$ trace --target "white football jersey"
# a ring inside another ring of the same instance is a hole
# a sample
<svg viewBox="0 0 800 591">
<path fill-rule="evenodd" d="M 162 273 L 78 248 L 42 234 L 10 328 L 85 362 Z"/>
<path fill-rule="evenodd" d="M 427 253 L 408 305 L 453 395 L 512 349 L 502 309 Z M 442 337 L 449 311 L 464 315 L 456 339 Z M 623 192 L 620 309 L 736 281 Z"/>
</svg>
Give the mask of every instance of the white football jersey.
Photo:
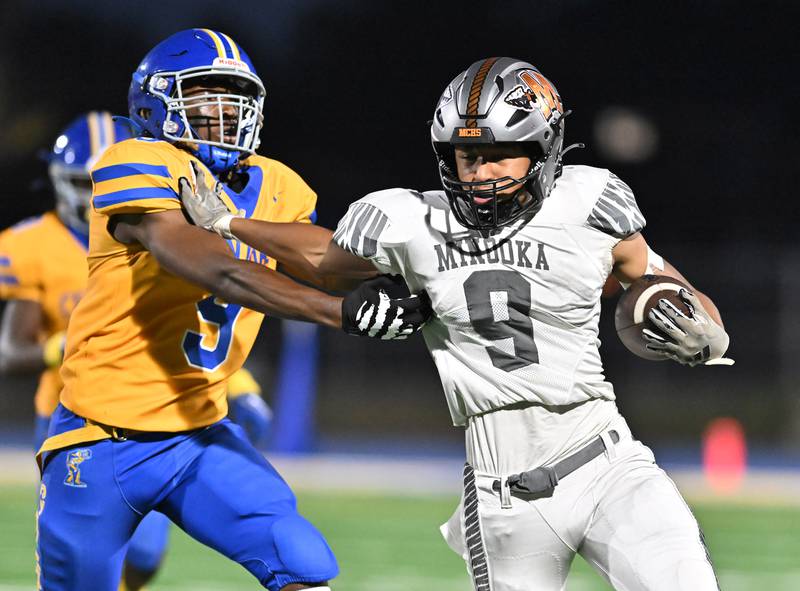
<svg viewBox="0 0 800 591">
<path fill-rule="evenodd" d="M 458 224 L 443 191 L 419 192 L 402 188 L 375 192 L 354 203 L 339 224 L 334 239 L 345 250 L 372 261 L 381 272 L 403 275 L 412 292 L 428 291 L 436 316 L 422 331 L 439 372 L 454 424 L 465 425 L 466 417 L 523 402 L 562 406 L 598 398 L 614 400 L 613 386 L 605 380 L 599 352 L 598 328 L 601 290 L 612 268 L 612 248 L 623 238 L 643 229 L 645 222 L 629 187 L 607 170 L 583 166 L 566 166 L 536 215 L 521 219 L 487 238 Z"/>
</svg>

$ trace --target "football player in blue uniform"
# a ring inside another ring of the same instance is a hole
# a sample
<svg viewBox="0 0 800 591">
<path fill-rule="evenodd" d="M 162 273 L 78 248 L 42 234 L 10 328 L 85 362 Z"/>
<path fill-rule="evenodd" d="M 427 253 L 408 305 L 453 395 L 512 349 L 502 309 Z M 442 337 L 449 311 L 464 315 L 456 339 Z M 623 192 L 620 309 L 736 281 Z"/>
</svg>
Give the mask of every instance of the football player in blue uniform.
<svg viewBox="0 0 800 591">
<path fill-rule="evenodd" d="M 89 240 L 87 215 L 91 196 L 90 169 L 110 145 L 132 137 L 130 126 L 104 111 L 92 111 L 76 118 L 60 133 L 48 156 L 48 173 L 56 203 L 55 210 L 22 221 L 0 234 L 0 298 L 7 301 L 0 327 L 0 369 L 5 373 L 24 373 L 42 371 L 34 400 L 36 414 L 34 446 L 37 451 L 46 438 L 51 414 L 57 405 L 62 384 L 58 371 L 62 361 L 66 326 L 72 311 L 86 288 L 87 276 L 86 252 Z M 163 514 L 153 512 L 142 520 L 131 539 L 125 559 L 123 587 L 126 591 L 137 591 L 153 577 L 162 561 L 167 545 L 169 521 Z M 241 425 L 256 448 L 264 448 L 273 413 L 261 396 L 260 386 L 245 368 L 231 376 L 228 386 L 228 401 L 231 418 Z"/>
<path fill-rule="evenodd" d="M 106 150 L 92 169 L 87 290 L 70 319 L 61 373 L 64 385 L 38 458 L 42 471 L 37 520 L 37 555 L 39 586 L 50 591 L 69 589 L 116 590 L 131 535 L 147 514 L 163 513 L 193 537 L 240 564 L 270 591 L 323 590 L 339 570 L 333 554 L 322 534 L 297 511 L 295 496 L 277 472 L 228 417 L 227 390 L 250 351 L 265 313 L 324 324 L 355 335 L 386 339 L 402 338 L 421 327 L 430 315 L 424 298 L 399 294 L 393 281 L 365 272 L 366 282 L 325 283 L 322 278 L 287 267 L 284 274 L 276 272 L 277 261 L 235 240 L 224 240 L 188 224 L 179 199 L 180 183 L 208 182 L 229 205 L 245 216 L 268 221 L 313 223 L 317 197 L 300 176 L 284 164 L 256 154 L 265 89 L 250 59 L 228 35 L 205 29 L 192 29 L 175 34 L 150 51 L 135 71 L 129 93 L 129 113 L 138 135 Z M 292 272 L 311 285 L 353 290 L 340 298 L 290 279 Z"/>
</svg>

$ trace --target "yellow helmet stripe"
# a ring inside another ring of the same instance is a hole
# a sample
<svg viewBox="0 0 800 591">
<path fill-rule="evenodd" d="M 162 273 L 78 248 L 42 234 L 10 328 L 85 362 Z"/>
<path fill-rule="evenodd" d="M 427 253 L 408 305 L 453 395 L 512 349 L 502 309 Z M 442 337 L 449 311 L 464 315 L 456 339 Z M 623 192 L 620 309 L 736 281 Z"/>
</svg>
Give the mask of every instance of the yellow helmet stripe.
<svg viewBox="0 0 800 591">
<path fill-rule="evenodd" d="M 88 114 L 87 119 L 90 141 L 90 152 L 92 155 L 96 154 L 100 146 L 100 134 L 98 114 L 93 111 Z"/>
<path fill-rule="evenodd" d="M 219 37 L 215 32 L 208 29 L 200 29 L 205 32 L 214 43 L 216 47 L 218 54 L 218 58 L 226 58 L 226 53 L 222 41 Z"/>
<path fill-rule="evenodd" d="M 228 35 L 224 33 L 220 33 L 227 41 L 231 48 L 233 55 L 233 59 L 238 60 L 236 61 L 241 61 L 241 57 L 240 52 L 236 44 Z"/>
<path fill-rule="evenodd" d="M 103 112 L 103 119 L 105 134 L 105 144 L 104 148 L 108 147 L 116 142 L 115 133 L 115 128 L 111 114 L 107 112 Z"/>
</svg>

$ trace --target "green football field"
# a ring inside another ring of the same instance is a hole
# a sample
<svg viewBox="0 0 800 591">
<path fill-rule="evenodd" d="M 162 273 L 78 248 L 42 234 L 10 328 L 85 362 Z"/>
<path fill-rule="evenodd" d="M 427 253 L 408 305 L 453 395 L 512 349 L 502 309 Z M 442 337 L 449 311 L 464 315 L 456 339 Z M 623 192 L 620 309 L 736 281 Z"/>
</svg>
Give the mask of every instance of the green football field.
<svg viewBox="0 0 800 591">
<path fill-rule="evenodd" d="M 430 496 L 391 498 L 373 495 L 301 493 L 299 497 L 300 509 L 327 535 L 339 559 L 342 571 L 334 586 L 339 591 L 469 591 L 470 587 L 462 561 L 450 552 L 440 537 L 436 527 L 448 518 L 456 503 L 456 498 Z M 727 591 L 750 590 L 790 591 L 800 589 L 800 508 L 695 505 L 694 510 L 704 529 L 723 589 Z M 259 588 L 243 569 L 195 542 L 174 527 L 164 570 L 150 591 L 197 591 L 253 589 Z M 0 485 L 0 591 L 31 589 L 33 584 L 33 526 L 34 492 L 29 485 Z M 577 558 L 567 589 L 578 591 L 610 589 L 582 560 Z"/>
</svg>

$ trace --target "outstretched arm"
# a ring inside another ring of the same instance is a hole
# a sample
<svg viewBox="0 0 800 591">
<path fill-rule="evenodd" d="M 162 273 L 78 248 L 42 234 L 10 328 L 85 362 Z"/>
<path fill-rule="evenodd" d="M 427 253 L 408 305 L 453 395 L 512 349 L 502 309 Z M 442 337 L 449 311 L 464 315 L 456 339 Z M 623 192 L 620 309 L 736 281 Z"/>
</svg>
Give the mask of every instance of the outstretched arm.
<svg viewBox="0 0 800 591">
<path fill-rule="evenodd" d="M 372 263 L 349 253 L 340 248 L 332 241 L 333 233 L 326 228 L 302 223 L 276 223 L 235 217 L 220 198 L 218 189 L 212 190 L 206 184 L 203 170 L 195 169 L 197 192 L 185 178 L 179 180 L 182 203 L 197 226 L 213 231 L 226 238 L 235 238 L 277 260 L 288 273 L 317 285 L 330 289 L 350 288 L 357 282 L 376 275 L 377 271 Z"/>
<path fill-rule="evenodd" d="M 236 259 L 224 241 L 217 236 L 187 224 L 181 211 L 173 210 L 160 213 L 115 216 L 113 231 L 115 238 L 124 243 L 138 243 L 148 249 L 166 270 L 204 288 L 229 302 L 285 318 L 306 320 L 337 328 L 342 326 L 342 299 L 302 285 L 272 270 L 257 264 Z"/>
<path fill-rule="evenodd" d="M 126 244 L 138 243 L 148 249 L 166 270 L 202 287 L 229 302 L 284 318 L 305 320 L 344 330 L 350 334 L 385 339 L 403 338 L 422 327 L 430 315 L 430 306 L 426 298 L 398 293 L 391 281 L 379 276 L 364 283 L 341 299 L 300 284 L 281 274 L 260 265 L 235 258 L 225 242 L 220 237 L 188 224 L 181 211 L 171 210 L 158 213 L 117 215 L 112 219 L 111 230 L 117 240 Z"/>
<path fill-rule="evenodd" d="M 723 358 L 730 340 L 725 330 L 717 307 L 709 297 L 696 290 L 679 271 L 649 248 L 641 234 L 635 233 L 617 244 L 613 250 L 614 267 L 612 272 L 623 285 L 629 284 L 645 274 L 653 274 L 673 277 L 688 285 L 691 291 L 681 290 L 680 295 L 689 307 L 691 314 L 685 314 L 666 299 L 660 300 L 658 306 L 650 311 L 649 320 L 660 332 L 645 329 L 643 334 L 648 343 L 647 348 L 660 353 L 665 357 L 687 365 L 708 364 L 733 364 L 732 360 Z"/>
<path fill-rule="evenodd" d="M 282 269 L 291 275 L 326 289 L 337 290 L 350 289 L 363 280 L 377 275 L 378 271 L 370 262 L 345 251 L 332 241 L 333 232 L 323 227 L 301 223 L 277 223 L 241 218 L 233 218 L 230 224 L 230 232 L 236 238 L 280 262 Z"/>
</svg>

